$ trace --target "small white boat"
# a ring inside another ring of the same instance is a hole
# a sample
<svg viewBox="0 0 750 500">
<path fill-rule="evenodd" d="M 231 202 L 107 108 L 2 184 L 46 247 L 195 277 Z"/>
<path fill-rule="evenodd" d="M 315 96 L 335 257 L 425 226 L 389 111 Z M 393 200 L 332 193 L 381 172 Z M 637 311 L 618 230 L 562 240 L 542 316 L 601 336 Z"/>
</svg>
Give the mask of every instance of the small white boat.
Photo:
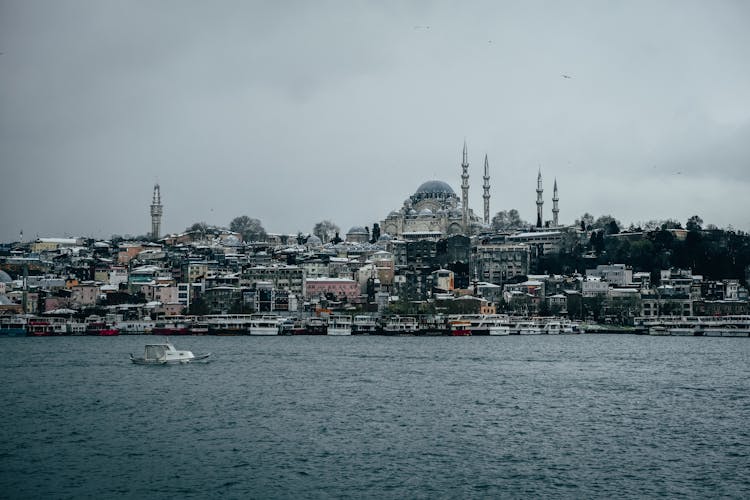
<svg viewBox="0 0 750 500">
<path fill-rule="evenodd" d="M 131 352 L 130 357 L 131 361 L 136 364 L 154 364 L 158 365 L 167 364 L 182 364 L 194 361 L 201 361 L 209 358 L 210 353 L 195 356 L 191 351 L 183 350 L 177 350 L 169 341 L 159 344 L 146 344 L 143 357 L 135 357 Z"/>
<path fill-rule="evenodd" d="M 516 326 L 519 335 L 539 335 L 543 333 L 542 328 L 540 325 L 533 321 L 527 321 L 525 322 L 519 322 Z"/>
</svg>

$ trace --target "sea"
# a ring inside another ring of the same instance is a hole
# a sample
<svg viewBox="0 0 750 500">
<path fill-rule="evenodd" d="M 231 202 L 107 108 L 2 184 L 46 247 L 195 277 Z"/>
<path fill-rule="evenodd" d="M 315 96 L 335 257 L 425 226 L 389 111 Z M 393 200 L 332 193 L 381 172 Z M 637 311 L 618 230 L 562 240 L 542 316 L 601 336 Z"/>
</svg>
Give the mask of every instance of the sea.
<svg viewBox="0 0 750 500">
<path fill-rule="evenodd" d="M 0 338 L 0 498 L 293 498 L 750 498 L 750 339 L 616 335 L 460 337 L 172 337 L 177 348 L 212 354 L 210 363 L 169 366 L 144 366 L 131 364 L 128 353 L 142 354 L 145 344 L 163 339 L 149 336 L 24 338 Z"/>
</svg>

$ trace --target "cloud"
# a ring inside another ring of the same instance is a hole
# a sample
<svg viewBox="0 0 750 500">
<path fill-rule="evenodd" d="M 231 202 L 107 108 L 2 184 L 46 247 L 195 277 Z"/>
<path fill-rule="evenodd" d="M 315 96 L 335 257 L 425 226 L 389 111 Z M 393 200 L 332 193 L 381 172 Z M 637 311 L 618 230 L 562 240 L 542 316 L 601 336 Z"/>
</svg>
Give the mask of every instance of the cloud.
<svg viewBox="0 0 750 500">
<path fill-rule="evenodd" d="M 222 225 L 241 213 L 261 219 L 269 232 L 309 231 L 318 220 L 331 219 L 343 228 L 374 223 L 399 206 L 424 180 L 438 178 L 458 189 L 462 140 L 469 141 L 472 207 L 481 210 L 481 165 L 485 152 L 490 157 L 493 212 L 516 207 L 525 219 L 533 219 L 537 169 L 543 169 L 548 206 L 555 176 L 561 188 L 561 220 L 571 222 L 583 212 L 610 213 L 622 221 L 698 215 L 713 223 L 750 229 L 746 196 L 750 113 L 750 38 L 744 22 L 749 12 L 744 3 L 666 2 L 611 3 L 580 1 L 558 5 L 541 2 L 394 4 L 234 2 L 70 2 L 60 3 L 6 2 L 0 21 L 0 164 L 3 171 L 0 194 L 2 212 L 15 214 L 0 221 L 0 240 L 13 240 L 22 227 L 28 235 L 144 233 L 149 229 L 148 206 L 154 181 L 161 183 L 165 209 L 163 229 L 176 232 L 199 220 Z"/>
</svg>

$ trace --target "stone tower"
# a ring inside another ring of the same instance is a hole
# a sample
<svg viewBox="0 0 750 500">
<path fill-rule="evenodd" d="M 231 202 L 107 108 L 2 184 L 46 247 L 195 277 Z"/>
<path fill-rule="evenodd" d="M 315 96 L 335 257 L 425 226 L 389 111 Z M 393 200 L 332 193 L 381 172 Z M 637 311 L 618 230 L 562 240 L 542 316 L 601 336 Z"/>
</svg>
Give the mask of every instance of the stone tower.
<svg viewBox="0 0 750 500">
<path fill-rule="evenodd" d="M 485 154 L 484 169 L 484 174 L 483 178 L 484 182 L 483 186 L 484 214 L 484 224 L 489 226 L 490 220 L 490 186 L 489 182 L 490 178 L 489 173 L 488 158 Z"/>
<path fill-rule="evenodd" d="M 559 201 L 557 184 L 556 177 L 554 181 L 553 192 L 553 210 L 552 208 L 553 216 L 553 227 L 559 227 L 559 221 L 558 216 L 559 212 L 558 201 Z"/>
<path fill-rule="evenodd" d="M 153 194 L 152 203 L 150 207 L 151 219 L 152 217 L 151 236 L 154 239 L 158 239 L 160 235 L 161 218 L 163 211 L 163 207 L 160 198 L 160 189 L 159 184 L 155 184 Z"/>
<path fill-rule="evenodd" d="M 467 158 L 467 151 L 466 140 L 463 147 L 462 172 L 461 176 L 462 180 L 461 188 L 462 190 L 462 223 L 465 234 L 469 234 L 469 215 L 468 200 L 469 182 L 468 184 L 469 177 L 468 170 L 469 164 Z"/>
<path fill-rule="evenodd" d="M 537 198 L 536 202 L 537 208 L 537 220 L 536 227 L 540 229 L 543 225 L 543 202 L 542 193 L 543 193 L 541 172 L 539 169 L 538 176 L 536 193 L 537 191 Z"/>
</svg>

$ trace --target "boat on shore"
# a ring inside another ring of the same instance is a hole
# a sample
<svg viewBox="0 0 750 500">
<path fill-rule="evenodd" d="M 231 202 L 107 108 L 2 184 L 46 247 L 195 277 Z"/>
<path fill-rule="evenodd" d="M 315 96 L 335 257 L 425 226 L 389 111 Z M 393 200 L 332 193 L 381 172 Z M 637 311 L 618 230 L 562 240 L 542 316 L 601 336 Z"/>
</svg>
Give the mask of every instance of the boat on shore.
<svg viewBox="0 0 750 500">
<path fill-rule="evenodd" d="M 370 315 L 357 315 L 353 318 L 352 327 L 352 335 L 372 335 L 377 333 L 378 325 L 376 318 Z"/>
<path fill-rule="evenodd" d="M 209 334 L 214 335 L 226 336 L 239 335 L 245 335 L 249 333 L 251 319 L 251 315 L 245 315 L 238 314 L 234 315 L 211 315 L 203 316 L 203 321 L 207 326 Z"/>
<path fill-rule="evenodd" d="M 352 335 L 352 318 L 347 315 L 334 315 L 329 318 L 327 331 L 327 335 L 332 336 L 347 336 Z"/>
<path fill-rule="evenodd" d="M 280 323 L 280 319 L 277 315 L 264 314 L 262 315 L 252 315 L 249 325 L 249 334 L 252 336 L 274 336 L 279 335 Z"/>
<path fill-rule="evenodd" d="M 313 316 L 308 318 L 304 321 L 304 335 L 327 335 L 328 323 L 322 318 Z"/>
<path fill-rule="evenodd" d="M 146 344 L 143 357 L 135 357 L 131 352 L 130 359 L 134 364 L 149 365 L 184 364 L 196 361 L 201 361 L 206 360 L 210 357 L 210 353 L 198 355 L 194 355 L 191 351 L 185 350 L 178 350 L 168 341 L 158 344 Z"/>
<path fill-rule="evenodd" d="M 103 321 L 93 321 L 86 324 L 85 335 L 90 336 L 119 336 L 119 330 Z"/>
<path fill-rule="evenodd" d="M 159 335 L 170 336 L 179 335 L 187 335 L 191 334 L 190 329 L 190 323 L 180 320 L 171 320 L 167 321 L 157 321 L 152 329 L 152 335 Z"/>
<path fill-rule="evenodd" d="M 119 329 L 121 334 L 126 335 L 130 335 L 151 334 L 156 324 L 154 321 L 148 320 L 125 320 L 116 322 L 114 326 Z"/>
<path fill-rule="evenodd" d="M 419 317 L 418 326 L 418 334 L 421 336 L 440 336 L 447 335 L 449 331 L 448 321 L 447 317 L 441 314 L 435 315 L 425 315 Z"/>
<path fill-rule="evenodd" d="M 449 320 L 449 332 L 450 336 L 472 336 L 471 326 L 471 322 L 467 320 L 459 319 Z"/>
<path fill-rule="evenodd" d="M 646 329 L 649 335 L 658 336 L 694 336 L 717 337 L 750 337 L 750 316 L 746 315 L 728 316 L 696 316 L 676 317 L 664 316 L 660 317 L 638 318 L 636 322 L 637 327 Z"/>
<path fill-rule="evenodd" d="M 388 318 L 384 324 L 382 330 L 383 335 L 415 335 L 418 331 L 418 324 L 416 318 L 408 316 L 393 316 Z"/>
<path fill-rule="evenodd" d="M 534 321 L 521 321 L 516 324 L 515 329 L 518 335 L 541 335 L 543 332 L 541 326 Z"/>
<path fill-rule="evenodd" d="M 13 337 L 23 337 L 27 336 L 27 324 L 28 322 L 26 317 L 18 316 L 4 316 L 0 318 L 0 336 Z"/>
</svg>

